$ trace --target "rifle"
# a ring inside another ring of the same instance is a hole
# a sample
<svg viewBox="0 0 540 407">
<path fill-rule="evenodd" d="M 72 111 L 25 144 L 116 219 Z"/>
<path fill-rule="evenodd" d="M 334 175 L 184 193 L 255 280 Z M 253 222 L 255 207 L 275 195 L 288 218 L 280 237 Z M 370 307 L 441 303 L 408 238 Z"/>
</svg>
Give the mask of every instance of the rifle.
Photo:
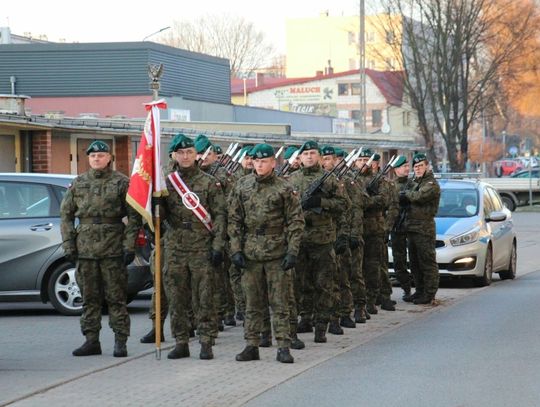
<svg viewBox="0 0 540 407">
<path fill-rule="evenodd" d="M 379 171 L 370 181 L 366 187 L 367 192 L 368 191 L 372 190 L 377 187 L 381 178 L 386 175 L 391 168 L 393 168 L 394 163 L 397 162 L 398 157 L 394 155 L 385 166 L 382 171 Z"/>
<path fill-rule="evenodd" d="M 336 179 L 340 179 L 345 176 L 361 153 L 363 149 L 363 147 L 362 147 L 357 151 L 353 150 L 345 159 L 346 163 L 342 170 L 336 175 Z"/>
<path fill-rule="evenodd" d="M 231 143 L 224 154 L 220 158 L 215 166 L 211 169 L 210 174 L 211 175 L 215 175 L 216 172 L 219 167 L 223 167 L 230 161 L 231 157 L 234 153 L 238 147 L 238 143 Z"/>
<path fill-rule="evenodd" d="M 399 214 L 392 228 L 392 232 L 399 232 L 401 228 L 405 222 L 407 216 L 408 210 L 410 206 L 410 202 L 409 202 L 405 205 L 400 205 Z M 423 180 L 423 177 L 422 179 L 418 184 L 414 191 L 418 191 L 420 187 Z"/>
<path fill-rule="evenodd" d="M 286 176 L 292 164 L 297 158 L 299 154 L 299 150 L 296 150 L 291 156 L 288 160 L 285 161 L 285 162 L 277 172 L 276 176 Z"/>
<path fill-rule="evenodd" d="M 197 164 L 200 168 L 202 165 L 202 164 L 207 157 L 213 147 L 214 146 L 209 146 L 205 152 L 197 161 Z"/>
<path fill-rule="evenodd" d="M 281 146 L 277 153 L 275 155 L 275 159 L 278 159 L 279 155 L 280 156 L 284 149 L 284 146 Z"/>
<path fill-rule="evenodd" d="M 359 175 L 363 172 L 364 168 L 371 166 L 372 161 L 374 160 L 375 154 L 373 154 L 366 163 L 363 164 L 361 168 L 357 171 L 353 179 L 354 182 L 358 176 Z"/>
<path fill-rule="evenodd" d="M 355 155 L 354 149 L 347 157 L 343 159 L 330 171 L 324 172 L 323 176 L 311 183 L 307 189 L 303 194 L 301 200 L 302 206 L 304 206 L 304 203 L 318 192 L 320 191 L 324 183 L 330 176 L 335 175 L 340 173 L 346 165 L 349 160 Z M 314 212 L 318 214 L 322 213 L 322 208 L 318 207 L 319 208 L 309 208 Z"/>
<path fill-rule="evenodd" d="M 241 154 L 240 155 L 241 149 L 237 154 L 233 160 L 231 160 L 226 168 L 229 174 L 231 175 L 236 172 L 237 169 L 239 168 L 240 164 L 246 155 L 248 151 L 245 151 Z"/>
</svg>

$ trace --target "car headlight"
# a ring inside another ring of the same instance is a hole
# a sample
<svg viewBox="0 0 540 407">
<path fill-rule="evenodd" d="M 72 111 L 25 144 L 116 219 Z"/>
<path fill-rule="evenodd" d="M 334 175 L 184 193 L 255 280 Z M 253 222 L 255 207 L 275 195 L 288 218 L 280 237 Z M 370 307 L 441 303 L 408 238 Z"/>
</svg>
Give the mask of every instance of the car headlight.
<svg viewBox="0 0 540 407">
<path fill-rule="evenodd" d="M 450 239 L 450 244 L 451 242 L 452 246 L 457 246 L 469 244 L 477 241 L 479 236 L 479 231 L 478 229 L 474 229 L 464 234 L 454 237 Z"/>
</svg>

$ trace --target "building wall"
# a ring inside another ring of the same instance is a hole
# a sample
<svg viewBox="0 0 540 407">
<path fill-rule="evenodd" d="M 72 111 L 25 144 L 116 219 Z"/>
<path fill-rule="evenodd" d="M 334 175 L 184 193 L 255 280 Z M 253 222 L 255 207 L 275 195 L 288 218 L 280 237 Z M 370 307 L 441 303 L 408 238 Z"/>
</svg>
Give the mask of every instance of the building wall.
<svg viewBox="0 0 540 407">
<path fill-rule="evenodd" d="M 287 19 L 286 24 L 286 52 L 287 62 L 286 73 L 287 77 L 308 77 L 314 75 L 316 71 L 323 71 L 328 65 L 329 59 L 335 72 L 342 72 L 359 68 L 359 16 L 330 16 L 325 13 L 315 18 Z M 399 58 L 395 57 L 392 48 L 388 43 L 383 27 L 388 26 L 389 18 L 393 18 L 391 26 L 400 26 L 398 17 L 390 17 L 383 15 L 374 15 L 365 17 L 365 36 L 366 68 L 378 70 L 399 69 Z M 401 36 L 397 32 L 395 36 Z"/>
</svg>

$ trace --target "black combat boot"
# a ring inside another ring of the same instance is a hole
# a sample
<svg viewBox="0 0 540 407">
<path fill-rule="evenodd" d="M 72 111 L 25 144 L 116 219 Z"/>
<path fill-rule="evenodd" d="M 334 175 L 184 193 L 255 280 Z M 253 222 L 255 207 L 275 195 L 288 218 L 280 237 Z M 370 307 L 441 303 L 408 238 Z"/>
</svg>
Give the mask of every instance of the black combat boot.
<svg viewBox="0 0 540 407">
<path fill-rule="evenodd" d="M 189 336 L 190 338 L 194 338 L 195 336 L 195 330 L 194 328 L 190 328 L 189 332 Z"/>
<path fill-rule="evenodd" d="M 125 338 L 120 338 L 116 337 L 115 340 L 113 356 L 116 357 L 126 357 L 128 356 L 126 343 L 127 339 Z"/>
<path fill-rule="evenodd" d="M 261 335 L 259 346 L 260 347 L 271 347 L 272 345 L 272 337 L 270 332 L 262 332 Z"/>
<path fill-rule="evenodd" d="M 294 359 L 292 355 L 290 353 L 289 348 L 279 348 L 277 352 L 276 360 L 282 363 L 294 363 Z"/>
<path fill-rule="evenodd" d="M 416 299 L 424 295 L 420 292 L 418 291 L 414 291 L 416 292 L 411 295 L 409 295 L 407 299 L 404 296 L 403 300 L 406 302 L 412 302 Z"/>
<path fill-rule="evenodd" d="M 258 347 L 256 346 L 251 345 L 247 345 L 241 353 L 237 354 L 235 358 L 237 362 L 238 361 L 245 361 L 260 360 L 259 351 Z"/>
<path fill-rule="evenodd" d="M 381 295 L 379 295 L 376 297 L 375 304 L 376 306 L 380 306 L 382 304 L 383 298 Z"/>
<path fill-rule="evenodd" d="M 224 331 L 224 326 L 223 321 L 221 317 L 219 317 L 217 321 L 217 326 L 219 331 L 222 332 Z"/>
<path fill-rule="evenodd" d="M 408 288 L 403 289 L 404 292 L 402 297 L 403 301 L 408 302 L 412 302 L 411 298 L 411 290 L 410 288 Z"/>
<path fill-rule="evenodd" d="M 245 317 L 245 316 L 244 312 L 241 311 L 237 311 L 236 314 L 236 320 L 243 321 L 244 321 Z"/>
<path fill-rule="evenodd" d="M 224 324 L 227 326 L 237 327 L 236 326 L 236 321 L 234 317 L 234 315 L 227 315 L 224 320 Z"/>
<path fill-rule="evenodd" d="M 388 311 L 394 311 L 396 310 L 394 302 L 390 299 L 383 299 L 381 306 L 381 309 Z"/>
<path fill-rule="evenodd" d="M 332 319 L 334 320 L 331 320 L 329 325 L 328 332 L 335 335 L 343 335 L 344 333 L 343 329 L 341 328 L 337 319 Z"/>
<path fill-rule="evenodd" d="M 176 359 L 185 358 L 190 356 L 189 347 L 190 346 L 186 343 L 176 343 L 175 348 L 167 355 L 168 359 Z"/>
<path fill-rule="evenodd" d="M 362 306 L 358 306 L 355 310 L 354 316 L 356 324 L 357 323 L 366 323 L 367 319 L 369 319 L 364 305 L 360 305 Z"/>
<path fill-rule="evenodd" d="M 213 359 L 214 356 L 213 355 L 212 347 L 210 343 L 201 343 L 200 358 L 202 360 L 209 360 Z"/>
<path fill-rule="evenodd" d="M 374 315 L 378 313 L 378 310 L 374 303 L 368 303 L 366 306 L 366 311 L 370 314 Z"/>
<path fill-rule="evenodd" d="M 97 355 L 101 355 L 102 353 L 99 340 L 95 339 L 89 339 L 87 338 L 83 345 L 73 351 L 72 354 L 74 356 L 84 356 Z"/>
<path fill-rule="evenodd" d="M 140 338 L 140 342 L 143 343 L 155 343 L 155 326 L 152 327 L 152 328 L 147 334 Z M 161 340 L 163 343 L 164 339 L 163 328 L 163 323 L 161 326 Z M 153 323 L 154 325 L 154 320 Z"/>
<path fill-rule="evenodd" d="M 355 321 L 352 320 L 348 314 L 347 316 L 341 317 L 340 320 L 340 326 L 347 328 L 355 328 L 356 326 Z"/>
<path fill-rule="evenodd" d="M 416 304 L 431 304 L 433 300 L 433 298 L 429 296 L 425 295 L 423 295 L 413 300 L 413 303 Z"/>
<path fill-rule="evenodd" d="M 326 343 L 327 341 L 326 335 L 327 325 L 325 324 L 317 324 L 315 327 L 315 331 L 314 342 L 317 343 Z"/>
<path fill-rule="evenodd" d="M 305 318 L 301 318 L 297 328 L 297 333 L 308 333 L 313 332 L 313 326 L 311 320 L 309 320 Z"/>
<path fill-rule="evenodd" d="M 297 326 L 298 325 L 294 324 L 290 326 L 290 333 L 291 341 L 290 348 L 297 350 L 304 349 L 305 347 L 305 343 L 297 337 Z"/>
</svg>

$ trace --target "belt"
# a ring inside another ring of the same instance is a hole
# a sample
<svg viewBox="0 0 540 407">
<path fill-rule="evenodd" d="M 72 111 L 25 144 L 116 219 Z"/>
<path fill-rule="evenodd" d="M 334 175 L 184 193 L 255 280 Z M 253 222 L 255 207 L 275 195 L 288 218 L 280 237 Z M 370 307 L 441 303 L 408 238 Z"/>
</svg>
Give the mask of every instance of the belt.
<svg viewBox="0 0 540 407">
<path fill-rule="evenodd" d="M 248 228 L 248 232 L 246 233 L 258 236 L 271 235 L 278 235 L 283 234 L 284 228 L 283 226 L 261 226 L 257 228 Z"/>
<path fill-rule="evenodd" d="M 87 217 L 79 218 L 79 223 L 82 224 L 118 224 L 122 223 L 122 218 L 120 217 L 102 217 L 96 216 L 98 217 Z"/>
<path fill-rule="evenodd" d="M 327 226 L 331 225 L 331 221 L 327 219 L 325 220 L 315 220 L 308 218 L 310 219 L 305 219 L 305 225 L 309 227 L 326 226 Z"/>
<path fill-rule="evenodd" d="M 200 222 L 180 222 L 176 223 L 173 223 L 172 226 L 180 229 L 189 230 L 199 229 L 202 230 L 207 230 L 204 225 Z"/>
<path fill-rule="evenodd" d="M 367 210 L 369 211 L 364 211 L 364 218 L 379 218 L 383 217 L 383 212 L 380 210 L 371 211 Z"/>
</svg>

